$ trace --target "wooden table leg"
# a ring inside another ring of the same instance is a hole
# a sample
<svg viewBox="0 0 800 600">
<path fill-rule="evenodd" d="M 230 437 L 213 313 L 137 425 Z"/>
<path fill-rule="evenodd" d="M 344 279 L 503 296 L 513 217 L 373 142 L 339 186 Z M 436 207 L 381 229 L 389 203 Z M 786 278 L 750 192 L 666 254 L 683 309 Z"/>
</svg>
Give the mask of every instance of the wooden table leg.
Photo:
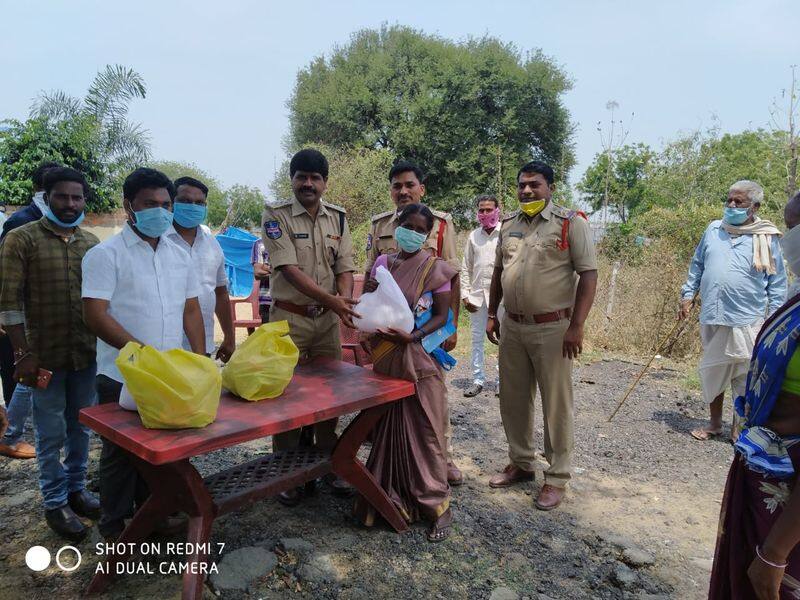
<svg viewBox="0 0 800 600">
<path fill-rule="evenodd" d="M 331 456 L 333 470 L 337 475 L 350 483 L 386 520 L 399 533 L 407 531 L 409 527 L 394 504 L 372 475 L 357 457 L 357 452 L 378 421 L 393 404 L 390 403 L 361 411 L 345 430 L 339 440 Z"/>
<path fill-rule="evenodd" d="M 146 538 L 153 530 L 158 521 L 177 511 L 182 511 L 189 515 L 187 542 L 204 545 L 209 543 L 212 525 L 217 513 L 217 508 L 200 475 L 187 459 L 163 465 L 153 465 L 134 456 L 130 455 L 138 470 L 145 479 L 151 491 L 151 495 L 119 538 L 118 542 L 139 542 Z M 183 600 L 200 600 L 203 594 L 204 575 L 201 568 L 188 568 L 183 574 Z M 109 574 L 96 573 L 86 593 L 99 593 L 105 590 L 113 579 L 114 565 L 119 562 L 129 560 L 132 556 L 127 554 L 114 555 L 107 561 Z M 179 560 L 196 564 L 207 563 L 208 557 L 206 552 L 199 551 Z"/>
</svg>

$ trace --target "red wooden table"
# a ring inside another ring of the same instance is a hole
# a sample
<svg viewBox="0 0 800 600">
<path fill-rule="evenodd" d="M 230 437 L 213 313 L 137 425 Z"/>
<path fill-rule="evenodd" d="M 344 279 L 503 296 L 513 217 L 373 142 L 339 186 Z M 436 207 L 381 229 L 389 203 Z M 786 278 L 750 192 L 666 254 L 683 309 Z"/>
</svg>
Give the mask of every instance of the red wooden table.
<svg viewBox="0 0 800 600">
<path fill-rule="evenodd" d="M 213 522 L 216 517 L 333 472 L 353 485 L 398 532 L 407 530 L 407 525 L 396 508 L 356 455 L 372 428 L 393 402 L 414 394 L 412 382 L 396 379 L 353 365 L 331 359 L 318 359 L 298 367 L 290 384 L 279 398 L 247 402 L 223 390 L 216 421 L 203 429 L 157 430 L 143 428 L 138 414 L 122 409 L 115 403 L 99 405 L 81 410 L 80 421 L 127 451 L 149 486 L 151 493 L 117 541 L 127 544 L 140 542 L 150 534 L 158 521 L 180 510 L 189 516 L 187 542 L 197 545 L 208 544 Z M 313 448 L 301 448 L 270 454 L 203 478 L 190 462 L 189 458 L 263 437 L 305 426 L 357 411 L 361 411 L 345 430 L 332 454 Z M 102 593 L 110 585 L 117 562 L 130 560 L 133 555 L 115 554 L 108 558 L 105 573 L 95 573 L 87 593 Z M 203 577 L 199 569 L 188 569 L 183 575 L 183 599 L 202 598 Z M 187 557 L 188 562 L 207 563 L 207 555 L 196 553 Z"/>
</svg>

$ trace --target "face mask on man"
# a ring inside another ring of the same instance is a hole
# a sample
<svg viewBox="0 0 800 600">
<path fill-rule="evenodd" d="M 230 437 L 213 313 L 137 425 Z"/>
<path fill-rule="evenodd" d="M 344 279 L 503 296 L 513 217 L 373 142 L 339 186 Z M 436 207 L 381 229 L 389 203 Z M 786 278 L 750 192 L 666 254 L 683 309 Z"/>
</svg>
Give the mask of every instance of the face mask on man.
<svg viewBox="0 0 800 600">
<path fill-rule="evenodd" d="M 45 192 L 41 191 L 40 192 L 36 192 L 33 196 L 32 200 L 35 206 L 39 209 L 42 214 L 46 214 L 45 213 L 47 206 L 44 200 L 44 196 Z"/>
<path fill-rule="evenodd" d="M 182 227 L 189 228 L 193 228 L 198 226 L 204 222 L 207 212 L 207 206 L 196 204 L 180 202 L 175 202 L 173 206 L 173 217 L 175 222 Z"/>
<path fill-rule="evenodd" d="M 780 241 L 783 256 L 787 263 L 790 271 L 797 277 L 800 277 L 800 226 L 795 226 L 786 232 Z"/>
<path fill-rule="evenodd" d="M 57 218 L 55 214 L 52 211 L 49 205 L 45 204 L 43 213 L 46 218 L 57 225 L 65 229 L 69 228 L 76 227 L 82 223 L 85 217 L 85 213 L 83 210 L 80 214 L 73 222 L 69 223 L 64 222 Z"/>
<path fill-rule="evenodd" d="M 742 225 L 749 217 L 749 209 L 745 208 L 736 208 L 725 206 L 723 213 L 723 221 L 731 225 Z"/>
<path fill-rule="evenodd" d="M 495 208 L 492 212 L 488 213 L 484 213 L 478 212 L 477 219 L 482 226 L 487 229 L 491 229 L 497 226 L 500 217 L 500 213 L 499 208 Z"/>
<path fill-rule="evenodd" d="M 413 253 L 421 249 L 427 237 L 426 235 L 401 226 L 400 226 L 395 229 L 394 236 L 399 245 L 402 250 L 408 253 Z"/>
<path fill-rule="evenodd" d="M 520 208 L 527 216 L 532 217 L 541 212 L 545 208 L 547 201 L 545 200 L 536 200 L 528 202 L 520 202 L 519 204 Z"/>
<path fill-rule="evenodd" d="M 173 213 L 161 207 L 156 207 L 133 212 L 135 219 L 134 226 L 139 232 L 148 237 L 153 238 L 157 238 L 164 234 L 173 222 Z"/>
</svg>

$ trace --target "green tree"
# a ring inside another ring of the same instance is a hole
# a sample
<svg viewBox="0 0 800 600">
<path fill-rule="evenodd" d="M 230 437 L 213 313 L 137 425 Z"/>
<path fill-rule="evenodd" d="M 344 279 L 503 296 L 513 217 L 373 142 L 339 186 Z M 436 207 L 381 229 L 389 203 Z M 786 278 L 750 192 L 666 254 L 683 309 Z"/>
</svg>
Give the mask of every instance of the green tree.
<svg viewBox="0 0 800 600">
<path fill-rule="evenodd" d="M 212 176 L 192 163 L 184 163 L 177 161 L 155 161 L 147 165 L 163 172 L 173 180 L 183 176 L 188 176 L 202 181 L 209 189 L 207 199 L 208 207 L 207 224 L 212 227 L 218 227 L 224 220 L 228 212 L 225 194 L 219 182 Z"/>
<path fill-rule="evenodd" d="M 606 195 L 608 204 L 624 222 L 628 220 L 630 213 L 635 211 L 646 199 L 647 190 L 646 173 L 654 154 L 647 145 L 641 144 L 634 145 L 625 145 L 611 152 L 611 163 L 609 171 L 609 154 L 605 152 L 596 155 L 594 161 L 587 169 L 576 188 L 580 192 L 582 200 L 589 203 L 595 211 L 601 209 Z"/>
<path fill-rule="evenodd" d="M 258 188 L 240 184 L 236 184 L 227 189 L 224 196 L 227 212 L 220 227 L 234 226 L 244 229 L 256 229 L 260 228 L 261 219 L 265 204 L 265 197 Z"/>
<path fill-rule="evenodd" d="M 107 65 L 103 70 L 97 73 L 84 98 L 78 99 L 58 90 L 41 93 L 31 107 L 31 117 L 44 119 L 54 123 L 86 118 L 95 122 L 97 129 L 95 150 L 103 161 L 108 164 L 111 172 L 119 175 L 121 171 L 130 170 L 148 161 L 150 157 L 149 133 L 139 124 L 131 122 L 128 118 L 130 103 L 136 99 L 144 99 L 146 95 L 146 86 L 141 76 L 134 70 L 118 65 Z"/>
<path fill-rule="evenodd" d="M 383 27 L 379 30 L 359 30 L 345 47 L 335 47 L 329 58 L 319 57 L 298 73 L 296 86 L 288 105 L 290 112 L 289 146 L 294 148 L 316 142 L 331 146 L 390 150 L 395 156 L 415 160 L 427 171 L 428 196 L 432 204 L 462 219 L 472 212 L 472 200 L 478 192 L 505 190 L 498 182 L 509 179 L 523 163 L 533 158 L 547 160 L 563 178 L 574 162 L 571 144 L 572 126 L 560 96 L 572 86 L 565 72 L 539 51 L 523 56 L 513 45 L 488 37 L 457 43 L 401 26 Z"/>
<path fill-rule="evenodd" d="M 80 116 L 69 119 L 53 122 L 42 118 L 30 119 L 24 122 L 9 120 L 0 122 L 0 202 L 19 205 L 29 203 L 33 192 L 31 180 L 32 173 L 43 161 L 55 161 L 72 167 L 84 173 L 92 191 L 87 203 L 90 211 L 105 211 L 116 205 L 116 190 L 113 177 L 102 157 L 98 152 L 98 131 L 95 123 L 91 118 Z"/>
</svg>

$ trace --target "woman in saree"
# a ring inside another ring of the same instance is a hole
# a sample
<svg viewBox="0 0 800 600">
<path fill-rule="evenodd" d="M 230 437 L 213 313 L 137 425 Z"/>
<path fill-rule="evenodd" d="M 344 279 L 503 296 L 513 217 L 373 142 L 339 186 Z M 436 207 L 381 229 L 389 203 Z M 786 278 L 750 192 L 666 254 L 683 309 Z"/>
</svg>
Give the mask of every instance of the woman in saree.
<svg viewBox="0 0 800 600">
<path fill-rule="evenodd" d="M 446 389 L 442 370 L 436 360 L 421 345 L 421 339 L 446 324 L 450 302 L 450 282 L 457 272 L 444 261 L 421 249 L 433 226 L 434 218 L 430 210 L 422 204 L 413 204 L 404 208 L 399 217 L 395 237 L 401 250 L 395 254 L 383 255 L 375 262 L 370 279 L 365 282 L 364 292 L 373 292 L 378 285 L 374 278 L 377 268 L 382 265 L 391 273 L 413 312 L 432 298 L 432 316 L 425 324 L 409 333 L 392 329 L 379 331 L 369 340 L 375 372 L 415 382 L 415 395 L 394 404 L 373 430 L 373 444 L 366 466 L 407 521 L 426 520 L 430 525 L 426 535 L 429 542 L 440 542 L 448 536 L 452 520 L 444 433 L 446 416 Z M 355 507 L 356 517 L 369 526 L 375 523 L 375 512 L 362 498 L 358 498 Z"/>
<path fill-rule="evenodd" d="M 745 420 L 745 427 L 735 443 L 735 457 L 729 472 L 722 504 L 717 544 L 711 578 L 709 597 L 714 600 L 773 600 L 800 599 L 800 488 L 796 483 L 800 465 L 800 323 L 800 294 L 790 292 L 790 299 L 767 320 L 758 335 L 752 357 L 744 395 L 736 399 L 736 410 Z M 790 269 L 796 276 L 800 275 L 800 225 L 800 193 L 787 204 L 785 215 L 788 230 L 781 243 Z"/>
</svg>

